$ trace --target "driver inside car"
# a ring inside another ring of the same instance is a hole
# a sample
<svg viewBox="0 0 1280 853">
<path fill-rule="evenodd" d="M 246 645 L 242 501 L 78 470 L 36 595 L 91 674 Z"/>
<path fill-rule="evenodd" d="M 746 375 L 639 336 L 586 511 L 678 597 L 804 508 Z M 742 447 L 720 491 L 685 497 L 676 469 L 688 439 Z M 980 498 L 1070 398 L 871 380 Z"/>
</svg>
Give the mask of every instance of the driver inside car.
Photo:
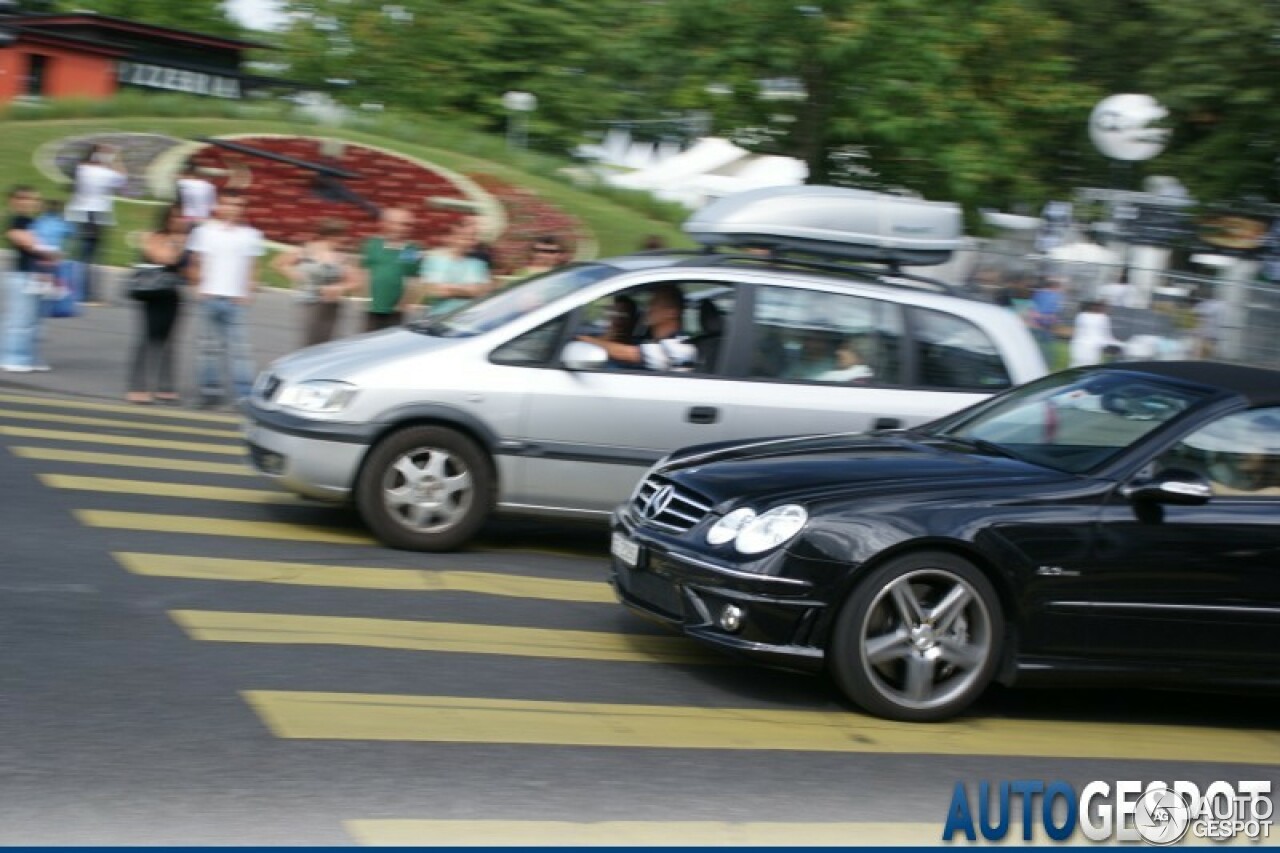
<svg viewBox="0 0 1280 853">
<path fill-rule="evenodd" d="M 651 289 L 646 314 L 647 335 L 637 343 L 614 340 L 604 337 L 585 335 L 579 336 L 578 340 L 598 346 L 606 351 L 611 361 L 626 366 L 640 367 L 652 371 L 692 371 L 697 365 L 698 349 L 681 328 L 685 305 L 683 293 L 677 284 L 664 284 Z"/>
</svg>

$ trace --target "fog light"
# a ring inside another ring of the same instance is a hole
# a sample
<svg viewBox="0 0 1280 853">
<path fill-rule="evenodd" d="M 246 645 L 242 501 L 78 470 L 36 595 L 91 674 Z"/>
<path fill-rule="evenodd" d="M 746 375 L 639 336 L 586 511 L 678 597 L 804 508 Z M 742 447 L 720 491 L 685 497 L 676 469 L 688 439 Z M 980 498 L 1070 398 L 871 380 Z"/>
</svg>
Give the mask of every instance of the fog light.
<svg viewBox="0 0 1280 853">
<path fill-rule="evenodd" d="M 745 615 L 745 611 L 740 607 L 733 605 L 725 605 L 720 613 L 719 620 L 719 624 L 722 629 L 728 632 L 736 632 L 741 628 Z"/>
</svg>

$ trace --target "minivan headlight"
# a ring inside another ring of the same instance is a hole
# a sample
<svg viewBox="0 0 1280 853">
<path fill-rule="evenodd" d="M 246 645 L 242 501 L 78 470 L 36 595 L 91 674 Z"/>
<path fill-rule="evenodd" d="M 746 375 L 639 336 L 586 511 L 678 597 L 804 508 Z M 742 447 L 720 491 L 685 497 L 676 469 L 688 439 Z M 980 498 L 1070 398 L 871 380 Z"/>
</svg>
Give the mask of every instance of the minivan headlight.
<svg viewBox="0 0 1280 853">
<path fill-rule="evenodd" d="M 337 413 L 346 408 L 354 397 L 357 390 L 355 386 L 345 382 L 318 380 L 287 386 L 280 394 L 277 400 L 279 406 L 309 413 Z"/>
<path fill-rule="evenodd" d="M 790 504 L 773 508 L 745 524 L 736 536 L 735 545 L 737 551 L 746 555 L 758 554 L 779 546 L 791 539 L 803 528 L 807 521 L 807 512 L 802 506 Z"/>
</svg>

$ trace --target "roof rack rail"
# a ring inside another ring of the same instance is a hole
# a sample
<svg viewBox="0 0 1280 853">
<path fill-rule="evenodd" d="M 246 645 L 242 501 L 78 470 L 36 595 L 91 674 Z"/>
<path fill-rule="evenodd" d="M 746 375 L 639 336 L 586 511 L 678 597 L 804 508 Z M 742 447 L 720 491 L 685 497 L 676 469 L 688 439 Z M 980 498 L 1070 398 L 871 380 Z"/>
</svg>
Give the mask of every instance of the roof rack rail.
<svg viewBox="0 0 1280 853">
<path fill-rule="evenodd" d="M 771 249 L 765 254 L 747 254 L 736 252 L 721 253 L 708 245 L 703 251 L 687 251 L 659 250 L 642 254 L 689 255 L 686 265 L 714 265 L 735 263 L 747 263 L 767 267 L 787 266 L 801 269 L 864 278 L 877 285 L 900 287 L 915 287 L 893 279 L 904 280 L 926 285 L 948 295 L 965 298 L 971 298 L 965 291 L 949 283 L 917 274 L 904 272 L 897 263 L 888 263 L 881 267 L 855 263 L 842 263 L 829 259 L 801 257 Z"/>
</svg>

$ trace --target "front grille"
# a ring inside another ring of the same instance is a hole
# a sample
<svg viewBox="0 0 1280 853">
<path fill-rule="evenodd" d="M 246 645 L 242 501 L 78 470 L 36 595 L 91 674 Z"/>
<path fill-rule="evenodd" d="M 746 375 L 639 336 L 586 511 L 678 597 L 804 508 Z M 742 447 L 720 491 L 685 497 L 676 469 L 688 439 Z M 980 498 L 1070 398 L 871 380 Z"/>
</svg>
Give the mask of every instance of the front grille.
<svg viewBox="0 0 1280 853">
<path fill-rule="evenodd" d="M 686 532 L 698 524 L 711 511 L 711 504 L 700 496 L 657 478 L 651 477 L 642 482 L 636 492 L 632 502 L 633 515 L 643 524 L 678 533 Z"/>
</svg>

